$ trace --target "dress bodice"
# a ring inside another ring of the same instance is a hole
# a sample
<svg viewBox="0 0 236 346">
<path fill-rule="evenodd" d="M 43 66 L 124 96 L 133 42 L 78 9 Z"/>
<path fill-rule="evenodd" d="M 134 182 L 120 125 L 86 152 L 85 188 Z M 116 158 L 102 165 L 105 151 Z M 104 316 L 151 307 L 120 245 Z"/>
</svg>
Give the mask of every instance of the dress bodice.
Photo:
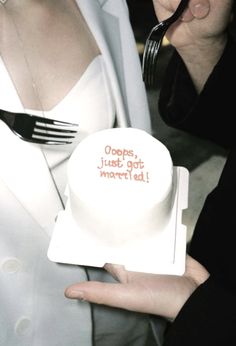
<svg viewBox="0 0 236 346">
<path fill-rule="evenodd" d="M 44 116 L 49 118 L 72 122 L 78 124 L 78 135 L 74 144 L 62 146 L 41 146 L 44 153 L 60 193 L 63 194 L 66 184 L 66 174 L 61 174 L 66 168 L 67 161 L 76 144 L 91 133 L 103 129 L 113 127 L 115 119 L 115 110 L 108 79 L 102 56 L 98 54 L 89 65 L 79 80 L 62 100 L 58 104 L 48 111 L 41 111 L 29 109 L 24 109 L 13 83 L 2 60 L 0 60 L 0 73 L 1 77 L 0 90 L 0 108 L 14 112 L 25 112 L 30 114 Z"/>
</svg>

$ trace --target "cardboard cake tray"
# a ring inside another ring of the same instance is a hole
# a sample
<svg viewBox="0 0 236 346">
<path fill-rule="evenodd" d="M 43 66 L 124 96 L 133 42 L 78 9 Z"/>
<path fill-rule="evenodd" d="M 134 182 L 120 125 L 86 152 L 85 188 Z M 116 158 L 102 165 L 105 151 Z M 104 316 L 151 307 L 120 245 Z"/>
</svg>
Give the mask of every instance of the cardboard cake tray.
<svg viewBox="0 0 236 346">
<path fill-rule="evenodd" d="M 189 173 L 187 169 L 183 167 L 174 167 L 174 183 L 175 195 L 171 215 L 163 231 L 153 236 L 148 236 L 140 242 L 134 241 L 123 247 L 108 247 L 94 237 L 91 233 L 80 230 L 78 226 L 72 217 L 68 202 L 65 210 L 59 213 L 52 236 L 48 250 L 48 257 L 51 261 L 60 263 L 98 267 L 103 267 L 105 263 L 119 264 L 124 265 L 127 270 L 157 274 L 182 275 L 185 270 L 186 242 L 186 226 L 182 224 L 182 211 L 188 207 L 188 189 Z"/>
</svg>

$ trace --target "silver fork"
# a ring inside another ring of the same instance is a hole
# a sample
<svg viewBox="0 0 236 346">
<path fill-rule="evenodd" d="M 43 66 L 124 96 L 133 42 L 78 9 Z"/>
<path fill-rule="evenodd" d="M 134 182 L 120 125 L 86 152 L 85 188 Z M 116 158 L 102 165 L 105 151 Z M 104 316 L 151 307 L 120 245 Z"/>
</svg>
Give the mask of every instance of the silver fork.
<svg viewBox="0 0 236 346">
<path fill-rule="evenodd" d="M 21 113 L 14 113 L 3 110 L 0 110 L 0 120 L 4 121 L 14 134 L 18 136 L 23 140 L 34 143 L 52 145 L 58 145 L 71 144 L 77 132 L 78 125 L 62 121 L 55 120 L 38 116 Z"/>
<path fill-rule="evenodd" d="M 160 47 L 164 36 L 169 27 L 178 19 L 186 8 L 188 4 L 189 0 L 181 0 L 175 12 L 167 19 L 160 22 L 155 26 L 154 26 L 149 34 L 145 44 L 142 63 L 142 69 L 143 79 L 147 87 L 152 87 L 156 86 L 157 78 L 157 59 Z"/>
</svg>

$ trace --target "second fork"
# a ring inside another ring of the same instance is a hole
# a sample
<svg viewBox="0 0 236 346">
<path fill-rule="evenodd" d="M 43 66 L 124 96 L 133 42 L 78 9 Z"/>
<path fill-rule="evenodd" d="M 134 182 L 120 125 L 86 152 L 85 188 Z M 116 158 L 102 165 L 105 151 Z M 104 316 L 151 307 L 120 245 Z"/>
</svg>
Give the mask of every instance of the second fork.
<svg viewBox="0 0 236 346">
<path fill-rule="evenodd" d="M 150 32 L 146 41 L 143 56 L 142 65 L 142 69 L 143 79 L 147 87 L 152 87 L 156 86 L 157 82 L 157 61 L 158 55 L 162 41 L 167 31 L 172 24 L 178 20 L 186 8 L 188 4 L 189 0 L 181 0 L 175 12 L 168 18 L 162 21 L 152 28 L 151 32 Z"/>
</svg>

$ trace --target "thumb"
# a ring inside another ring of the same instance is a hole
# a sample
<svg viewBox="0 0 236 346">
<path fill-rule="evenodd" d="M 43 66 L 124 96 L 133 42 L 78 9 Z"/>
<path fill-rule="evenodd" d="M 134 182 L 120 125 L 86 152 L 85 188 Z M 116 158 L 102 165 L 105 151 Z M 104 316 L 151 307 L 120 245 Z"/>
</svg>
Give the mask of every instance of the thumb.
<svg viewBox="0 0 236 346">
<path fill-rule="evenodd" d="M 124 309 L 129 310 L 142 312 L 146 312 L 146 306 L 141 305 L 138 296 L 144 292 L 138 292 L 132 284 L 108 283 L 104 283 L 92 281 L 75 284 L 70 286 L 65 290 L 65 297 L 72 299 L 77 299 L 85 301 L 92 303 L 100 304 Z"/>
<path fill-rule="evenodd" d="M 191 2 L 189 6 L 191 10 L 193 16 L 198 19 L 202 19 L 206 17 L 209 13 L 210 9 L 210 5 L 209 0 L 195 0 Z"/>
</svg>

